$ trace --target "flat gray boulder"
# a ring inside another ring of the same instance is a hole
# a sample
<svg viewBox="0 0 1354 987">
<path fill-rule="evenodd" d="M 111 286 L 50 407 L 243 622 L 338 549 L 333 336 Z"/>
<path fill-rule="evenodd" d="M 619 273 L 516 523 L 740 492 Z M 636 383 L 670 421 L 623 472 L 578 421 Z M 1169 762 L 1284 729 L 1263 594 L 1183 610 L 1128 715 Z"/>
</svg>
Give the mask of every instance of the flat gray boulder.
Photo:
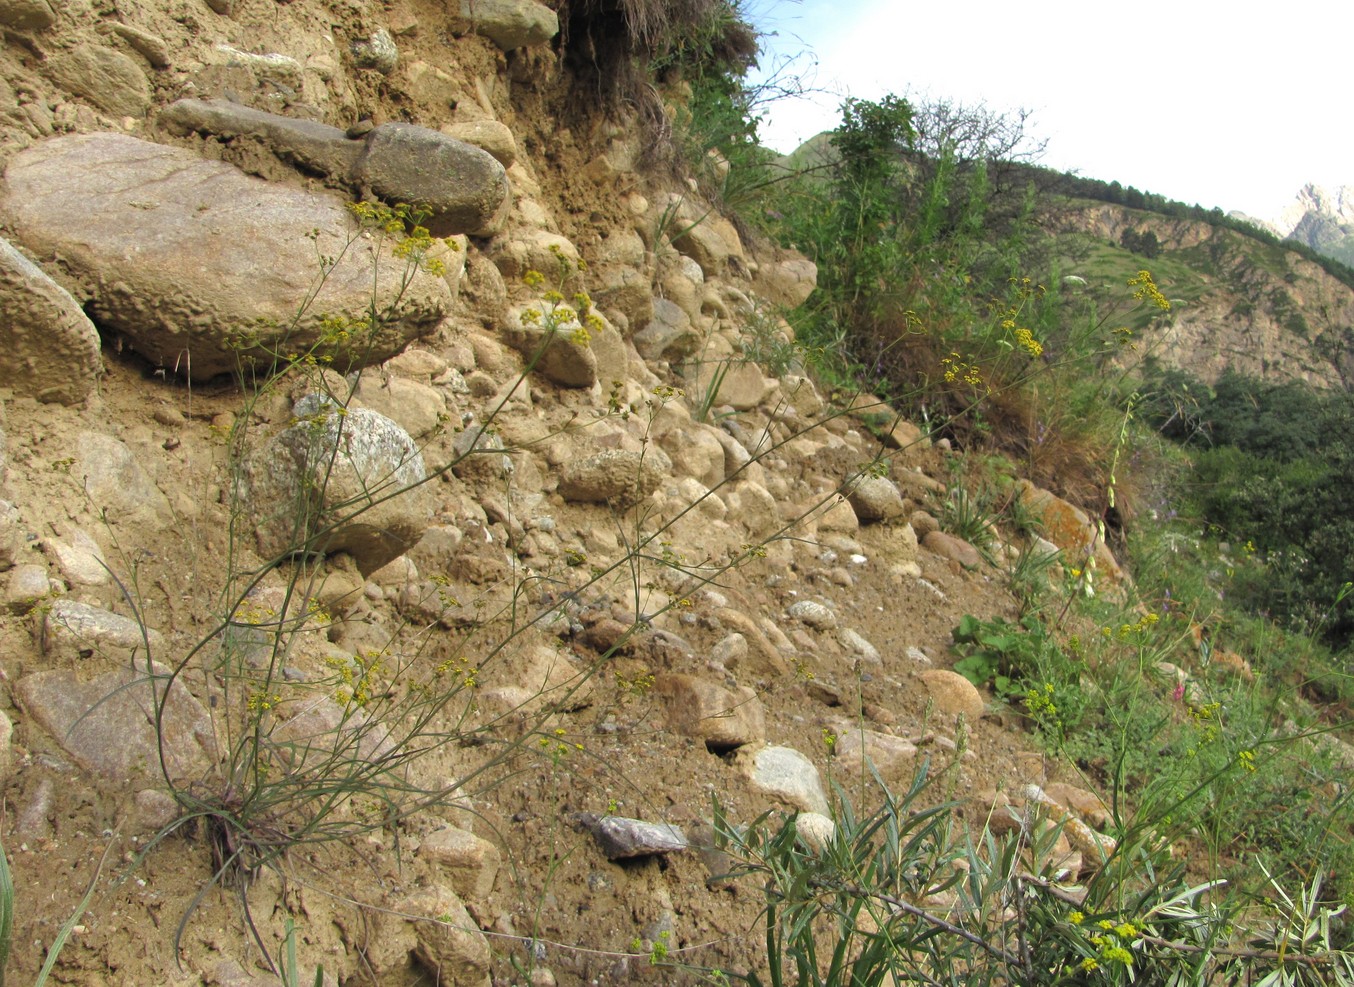
<svg viewBox="0 0 1354 987">
<path fill-rule="evenodd" d="M 227 164 L 202 160 L 189 152 L 110 132 L 53 138 L 15 155 L 6 170 L 0 208 L 16 239 L 37 256 L 59 258 L 49 271 L 80 299 L 95 322 L 121 335 L 137 352 L 168 371 L 205 379 L 246 366 L 268 369 L 274 357 L 305 353 L 325 335 L 325 317 L 359 317 L 375 300 L 378 310 L 394 305 L 396 310 L 372 332 L 328 333 L 319 355 L 332 357 L 335 368 L 346 370 L 383 361 L 435 327 L 451 308 L 453 294 L 445 280 L 419 270 L 404 287 L 405 266 L 391 259 L 388 245 L 360 232 L 341 198 L 333 194 L 295 189 L 254 178 Z M 319 255 L 339 258 L 308 305 L 301 309 L 321 278 Z"/>
<path fill-rule="evenodd" d="M 393 421 L 371 410 L 351 408 L 342 413 L 332 404 L 289 427 L 249 455 L 244 462 L 241 489 L 244 508 L 253 521 L 260 555 L 270 558 L 301 552 L 348 552 L 365 577 L 409 550 L 419 541 L 432 515 L 432 495 L 426 483 L 424 460 L 409 435 Z"/>
<path fill-rule="evenodd" d="M 0 322 L 0 378 L 17 393 L 43 401 L 74 405 L 82 402 L 93 392 L 102 369 L 98 332 L 71 295 L 4 239 L 0 237 L 0 308 L 6 315 Z"/>
<path fill-rule="evenodd" d="M 501 228 L 510 206 L 510 189 L 504 166 L 487 150 L 435 130 L 399 122 L 377 125 L 361 139 L 349 139 L 345 131 L 318 122 L 273 114 L 223 100 L 182 99 L 168 106 L 159 118 L 178 133 L 205 133 L 227 138 L 248 137 L 260 140 L 281 158 L 324 173 L 356 189 L 367 189 L 387 203 L 408 203 L 429 212 L 423 223 L 436 237 L 456 234 L 489 235 Z"/>
</svg>

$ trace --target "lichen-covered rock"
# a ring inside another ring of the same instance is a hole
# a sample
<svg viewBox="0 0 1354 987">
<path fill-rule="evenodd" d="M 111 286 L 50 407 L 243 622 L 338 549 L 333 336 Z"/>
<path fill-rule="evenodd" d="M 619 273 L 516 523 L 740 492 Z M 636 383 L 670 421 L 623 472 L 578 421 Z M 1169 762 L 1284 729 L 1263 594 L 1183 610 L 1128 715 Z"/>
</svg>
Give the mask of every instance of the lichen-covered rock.
<svg viewBox="0 0 1354 987">
<path fill-rule="evenodd" d="M 351 45 L 354 62 L 359 69 L 368 69 L 388 74 L 394 70 L 398 62 L 399 51 L 389 32 L 380 27 L 367 38 L 353 41 Z"/>
<path fill-rule="evenodd" d="M 1119 586 L 1130 579 L 1123 571 L 1100 535 L 1097 526 L 1083 510 L 1046 490 L 1040 489 L 1025 479 L 1019 482 L 1021 502 L 1041 517 L 1045 537 L 1063 551 L 1064 563 L 1086 569 L 1088 556 L 1094 559 L 1096 578 L 1111 586 Z"/>
<path fill-rule="evenodd" d="M 387 417 L 366 409 L 341 410 L 331 406 L 289 427 L 247 457 L 242 470 L 242 504 L 254 521 L 259 554 L 269 558 L 297 552 L 348 552 L 365 576 L 414 547 L 430 521 L 432 505 L 423 459 L 408 433 Z"/>
<path fill-rule="evenodd" d="M 789 606 L 786 612 L 788 616 L 805 624 L 817 630 L 829 630 L 837 627 L 837 616 L 831 608 L 821 603 L 810 600 L 799 600 Z"/>
<path fill-rule="evenodd" d="M 742 747 L 735 756 L 735 762 L 756 788 L 802 810 L 828 815 L 830 810 L 818 770 L 806 756 L 793 748 L 778 746 L 767 746 L 757 750 Z"/>
<path fill-rule="evenodd" d="M 102 366 L 98 333 L 72 296 L 4 239 L 0 237 L 0 307 L 5 314 L 0 326 L 0 376 L 14 392 L 44 401 L 71 405 L 80 403 L 94 392 Z"/>
<path fill-rule="evenodd" d="M 608 450 L 565 465 L 559 484 L 559 493 L 567 500 L 577 502 L 609 502 L 619 507 L 632 506 L 649 497 L 671 471 L 671 460 L 659 449 L 651 447 L 641 452 L 622 450 Z"/>
</svg>

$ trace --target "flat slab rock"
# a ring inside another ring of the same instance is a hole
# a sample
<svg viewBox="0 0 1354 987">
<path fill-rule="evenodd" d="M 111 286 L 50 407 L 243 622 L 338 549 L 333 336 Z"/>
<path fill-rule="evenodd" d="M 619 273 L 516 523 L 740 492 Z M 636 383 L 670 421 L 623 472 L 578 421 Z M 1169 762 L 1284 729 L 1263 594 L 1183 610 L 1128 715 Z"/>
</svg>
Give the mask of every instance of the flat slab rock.
<svg viewBox="0 0 1354 987">
<path fill-rule="evenodd" d="M 356 317 L 399 301 L 398 312 L 373 333 L 355 332 L 321 350 L 341 371 L 380 362 L 401 351 L 409 341 L 432 330 L 451 308 L 452 292 L 445 279 L 420 271 L 403 287 L 404 264 L 391 262 L 388 244 L 361 233 L 341 198 L 331 193 L 301 190 L 250 177 L 229 164 L 204 160 L 187 151 L 109 132 L 52 138 L 17 154 L 7 166 L 0 210 L 17 241 L 38 256 L 60 258 L 47 272 L 75 295 L 95 322 L 121 335 L 136 351 L 162 368 L 201 380 L 239 369 L 242 361 L 267 367 L 276 356 L 305 352 L 321 338 L 325 316 Z M 303 313 L 300 307 L 320 279 L 319 255 L 340 257 Z"/>
<path fill-rule="evenodd" d="M 153 782 L 161 778 L 161 750 L 168 775 L 175 780 L 185 779 L 206 765 L 214 742 L 210 720 L 204 707 L 178 682 L 165 689 L 169 668 L 154 662 L 148 674 L 144 664 L 137 669 L 121 668 L 88 679 L 71 670 L 40 671 L 20 679 L 15 688 L 20 705 L 57 741 L 84 770 L 117 784 Z M 156 704 L 167 696 L 162 722 L 163 746 L 156 739 Z"/>
</svg>

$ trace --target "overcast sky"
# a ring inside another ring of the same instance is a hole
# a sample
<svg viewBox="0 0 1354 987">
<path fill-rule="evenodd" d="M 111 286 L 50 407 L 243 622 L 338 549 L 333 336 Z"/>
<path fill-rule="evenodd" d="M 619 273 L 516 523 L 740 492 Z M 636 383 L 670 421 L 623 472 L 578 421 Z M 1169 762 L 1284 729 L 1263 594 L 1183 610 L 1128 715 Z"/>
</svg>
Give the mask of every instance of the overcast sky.
<svg viewBox="0 0 1354 987">
<path fill-rule="evenodd" d="M 763 67 L 806 49 L 816 57 L 815 82 L 825 93 L 771 105 L 759 132 L 765 144 L 783 152 L 837 123 L 843 95 L 874 100 L 889 92 L 1033 111 L 1033 131 L 1049 143 L 1042 164 L 1185 201 L 1273 219 L 1309 181 L 1330 188 L 1354 183 L 1354 75 L 1346 59 L 1354 33 L 1354 6 L 1347 1 L 1284 0 L 1277 3 L 1142 0 L 1133 4 L 1032 0 L 1019 4 L 982 0 L 942 3 L 935 0 L 746 0 L 744 10 L 764 33 Z"/>
</svg>

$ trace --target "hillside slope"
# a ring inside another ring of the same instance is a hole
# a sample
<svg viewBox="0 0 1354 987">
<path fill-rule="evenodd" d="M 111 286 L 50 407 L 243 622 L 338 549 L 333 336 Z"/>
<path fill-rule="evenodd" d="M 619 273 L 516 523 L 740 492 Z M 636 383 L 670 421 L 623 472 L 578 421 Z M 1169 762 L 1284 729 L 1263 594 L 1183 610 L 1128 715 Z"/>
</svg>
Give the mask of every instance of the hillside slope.
<svg viewBox="0 0 1354 987">
<path fill-rule="evenodd" d="M 1315 264 L 1277 246 L 1265 244 L 1228 229 L 1201 222 L 1174 219 L 1103 203 L 1080 203 L 1075 200 L 1044 212 L 1043 227 L 1062 238 L 1056 249 L 1064 258 L 1064 271 L 1098 281 L 1120 282 L 1127 272 L 1148 266 L 1174 305 L 1171 320 L 1147 343 L 1151 354 L 1163 364 L 1189 371 L 1206 380 L 1214 380 L 1227 368 L 1268 380 L 1299 380 L 1321 387 L 1349 387 L 1354 380 L 1354 292 Z M 1154 235 L 1160 245 L 1160 255 L 1149 259 L 1121 247 L 1125 231 Z"/>
<path fill-rule="evenodd" d="M 1044 761 L 950 666 L 950 630 L 963 615 L 1014 615 L 1002 572 L 934 529 L 950 468 L 943 453 L 868 397 L 832 407 L 803 376 L 773 376 L 745 355 L 751 340 L 793 336 L 773 312 L 813 290 L 813 267 L 794 255 L 748 245 L 670 172 L 648 167 L 654 128 L 626 110 L 604 113 L 577 12 L 566 44 L 556 12 L 530 0 L 478 3 L 459 17 L 439 2 L 172 0 L 134 5 L 0 1 L 0 141 L 6 308 L 0 459 L 5 825 L 19 903 L 10 976 L 27 982 L 104 863 L 55 974 L 65 982 L 265 984 L 294 924 L 303 970 L 320 965 L 339 982 L 489 984 L 531 966 L 531 983 L 673 982 L 646 961 L 656 942 L 685 962 L 733 969 L 757 963 L 757 889 L 711 884 L 711 796 L 740 823 L 773 808 L 826 812 L 824 774 L 869 801 L 864 755 L 898 786 L 926 759 L 964 796 L 1047 779 Z M 615 854 L 589 830 L 611 814 L 685 831 Z M 433 241 L 388 211 L 402 195 L 429 200 Z"/>
</svg>

